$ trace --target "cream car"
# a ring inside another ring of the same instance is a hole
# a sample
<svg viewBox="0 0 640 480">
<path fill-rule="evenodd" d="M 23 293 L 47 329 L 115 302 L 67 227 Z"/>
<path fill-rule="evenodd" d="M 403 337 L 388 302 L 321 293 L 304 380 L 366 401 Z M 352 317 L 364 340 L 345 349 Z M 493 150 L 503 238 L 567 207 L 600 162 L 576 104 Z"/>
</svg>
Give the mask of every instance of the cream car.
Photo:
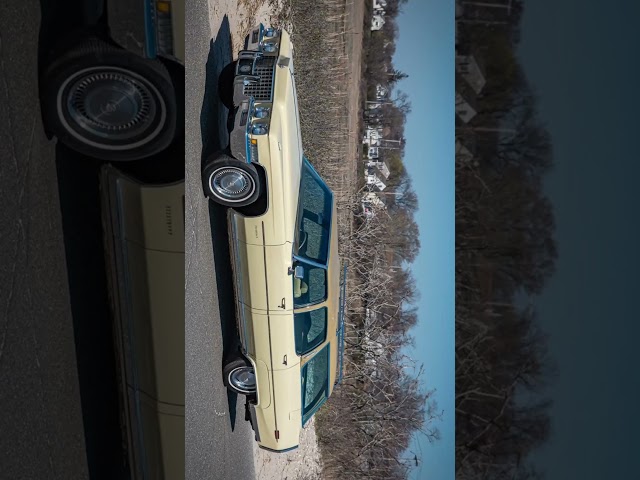
<svg viewBox="0 0 640 480">
<path fill-rule="evenodd" d="M 223 361 L 223 378 L 229 389 L 247 396 L 250 420 L 260 447 L 277 453 L 297 448 L 301 429 L 327 399 L 341 378 L 343 342 L 344 282 L 338 253 L 337 214 L 334 195 L 303 154 L 293 66 L 293 47 L 288 33 L 259 26 L 249 34 L 236 62 L 223 70 L 219 87 L 223 102 L 231 107 L 230 116 L 233 121 L 229 148 L 210 157 L 204 164 L 202 177 L 205 193 L 213 201 L 231 208 L 227 209 L 235 286 L 237 318 L 241 350 Z"/>
</svg>

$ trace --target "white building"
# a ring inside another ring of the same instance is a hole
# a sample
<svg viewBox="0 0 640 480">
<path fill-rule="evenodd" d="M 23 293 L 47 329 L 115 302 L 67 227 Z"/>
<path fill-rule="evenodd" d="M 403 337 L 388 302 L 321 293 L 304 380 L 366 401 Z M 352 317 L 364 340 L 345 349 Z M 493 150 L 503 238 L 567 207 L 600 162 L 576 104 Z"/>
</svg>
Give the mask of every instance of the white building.
<svg viewBox="0 0 640 480">
<path fill-rule="evenodd" d="M 364 203 L 366 203 L 374 206 L 380 209 L 386 209 L 386 205 L 384 201 L 374 192 L 368 192 L 364 194 L 362 199 Z"/>
<path fill-rule="evenodd" d="M 377 146 L 372 146 L 368 148 L 367 157 L 370 160 L 379 158 L 379 147 Z"/>
<path fill-rule="evenodd" d="M 458 79 L 456 83 L 455 109 L 456 115 L 461 122 L 467 124 L 477 115 L 478 111 L 476 104 L 476 99 L 475 92 L 465 79 Z"/>
<path fill-rule="evenodd" d="M 381 30 L 382 26 L 384 25 L 385 21 L 384 17 L 382 15 L 376 14 L 377 15 L 373 15 L 372 20 L 371 29 L 372 31 L 376 31 Z"/>
<path fill-rule="evenodd" d="M 367 219 L 374 218 L 378 211 L 386 209 L 386 205 L 384 201 L 374 192 L 368 192 L 363 195 L 361 205 L 365 216 Z"/>
<path fill-rule="evenodd" d="M 382 137 L 381 128 L 374 128 L 370 127 L 365 130 L 365 134 L 363 138 L 363 144 L 371 146 L 378 146 Z"/>
<path fill-rule="evenodd" d="M 376 87 L 376 98 L 377 100 L 381 100 L 387 97 L 389 91 L 388 87 L 384 86 L 385 85 L 378 84 Z"/>
<path fill-rule="evenodd" d="M 472 118 L 476 116 L 477 112 L 471 105 L 468 101 L 463 98 L 457 91 L 456 93 L 455 102 L 456 100 L 455 108 L 456 114 L 464 123 L 468 123 Z"/>
<path fill-rule="evenodd" d="M 483 68 L 474 54 L 461 54 L 456 56 L 455 62 L 456 73 L 460 74 L 469 84 L 476 94 L 480 93 L 486 84 L 486 80 Z"/>
<path fill-rule="evenodd" d="M 464 163 L 470 162 L 474 156 L 469 149 L 458 139 L 456 139 L 455 144 L 455 157 L 456 161 Z"/>
<path fill-rule="evenodd" d="M 382 181 L 376 173 L 372 172 L 369 168 L 365 168 L 364 175 L 365 173 L 365 181 L 367 185 L 374 186 L 382 191 L 386 188 L 386 184 Z"/>
<path fill-rule="evenodd" d="M 366 163 L 367 167 L 373 168 L 377 168 L 384 178 L 384 179 L 388 179 L 390 175 L 390 171 L 388 165 L 383 161 L 375 161 L 371 160 Z"/>
</svg>

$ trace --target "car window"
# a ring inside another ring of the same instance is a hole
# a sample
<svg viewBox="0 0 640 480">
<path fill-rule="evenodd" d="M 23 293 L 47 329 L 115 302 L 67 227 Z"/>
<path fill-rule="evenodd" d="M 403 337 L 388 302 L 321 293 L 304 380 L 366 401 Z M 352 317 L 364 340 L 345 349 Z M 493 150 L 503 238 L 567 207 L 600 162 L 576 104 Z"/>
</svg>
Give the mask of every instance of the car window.
<svg viewBox="0 0 640 480">
<path fill-rule="evenodd" d="M 294 263 L 296 267 L 302 267 L 304 272 L 302 278 L 293 277 L 293 286 L 294 308 L 312 305 L 319 303 L 325 300 L 327 295 L 326 278 L 326 269 L 307 264 L 301 261 L 298 261 Z"/>
<path fill-rule="evenodd" d="M 324 307 L 313 310 L 294 314 L 295 338 L 296 353 L 300 356 L 308 353 L 325 341 L 327 333 L 327 308 Z"/>
<path fill-rule="evenodd" d="M 327 398 L 328 390 L 329 347 L 329 345 L 324 347 L 306 363 L 302 369 L 302 386 L 303 424 L 311 418 L 315 412 Z"/>
<path fill-rule="evenodd" d="M 303 165 L 299 198 L 296 255 L 326 265 L 328 256 L 333 195 L 331 191 L 305 159 Z"/>
</svg>

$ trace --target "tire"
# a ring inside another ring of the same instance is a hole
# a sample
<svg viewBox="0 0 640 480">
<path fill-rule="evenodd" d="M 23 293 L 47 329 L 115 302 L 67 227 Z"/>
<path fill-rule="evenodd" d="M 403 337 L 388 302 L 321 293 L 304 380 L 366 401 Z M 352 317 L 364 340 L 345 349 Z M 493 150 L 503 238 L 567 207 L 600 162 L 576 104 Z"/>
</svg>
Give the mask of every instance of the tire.
<svg viewBox="0 0 640 480">
<path fill-rule="evenodd" d="M 178 110 L 175 90 L 168 71 L 160 61 L 142 58 L 126 50 L 117 48 L 97 39 L 89 39 L 60 56 L 47 67 L 43 77 L 43 114 L 46 128 L 71 149 L 95 158 L 114 161 L 139 159 L 151 156 L 164 150 L 170 145 L 179 129 L 177 125 Z"/>
<path fill-rule="evenodd" d="M 218 81 L 218 94 L 221 101 L 225 107 L 230 110 L 234 109 L 233 100 L 233 84 L 235 76 L 235 72 L 237 61 L 234 61 L 224 67 L 219 76 Z"/>
<path fill-rule="evenodd" d="M 249 206 L 256 202 L 260 195 L 261 189 L 260 177 L 254 165 L 240 161 L 226 154 L 214 154 L 207 161 L 202 171 L 202 179 L 205 195 L 215 202 L 226 207 L 239 208 Z"/>
<path fill-rule="evenodd" d="M 224 364 L 223 369 L 223 378 L 225 386 L 236 393 L 252 397 L 256 396 L 256 388 L 255 373 L 253 367 L 249 361 L 242 356 L 238 354 Z"/>
</svg>

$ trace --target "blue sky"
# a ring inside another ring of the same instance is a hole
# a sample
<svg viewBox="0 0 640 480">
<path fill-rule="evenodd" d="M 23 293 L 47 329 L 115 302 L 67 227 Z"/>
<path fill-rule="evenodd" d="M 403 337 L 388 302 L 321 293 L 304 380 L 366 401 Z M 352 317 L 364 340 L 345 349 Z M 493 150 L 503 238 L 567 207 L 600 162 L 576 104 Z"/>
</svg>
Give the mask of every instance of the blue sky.
<svg viewBox="0 0 640 480">
<path fill-rule="evenodd" d="M 422 460 L 422 464 L 414 469 L 410 479 L 454 479 L 454 378 L 455 374 L 454 355 L 454 263 L 455 259 L 454 212 L 454 2 L 449 0 L 410 0 L 398 17 L 399 34 L 393 65 L 410 76 L 398 83 L 397 89 L 404 91 L 409 95 L 413 111 L 408 115 L 405 130 L 406 144 L 404 161 L 419 199 L 419 209 L 415 217 L 420 229 L 421 251 L 412 267 L 420 297 L 418 304 L 419 320 L 411 333 L 416 339 L 416 348 L 410 351 L 413 358 L 425 364 L 424 386 L 437 389 L 435 398 L 444 414 L 443 421 L 438 423 L 442 439 L 430 445 L 424 436 L 417 436 L 411 448 Z"/>
<path fill-rule="evenodd" d="M 637 460 L 640 421 L 637 412 L 640 383 L 637 355 L 640 324 L 636 299 L 640 288 L 637 267 L 639 263 L 637 196 L 640 163 L 637 152 L 639 98 L 636 93 L 638 77 L 637 47 L 640 43 L 640 33 L 635 24 L 640 15 L 640 3 L 621 0 L 598 2 L 537 0 L 526 3 L 519 54 L 529 81 L 538 94 L 540 116 L 547 124 L 553 140 L 555 167 L 546 180 L 545 189 L 554 206 L 559 257 L 556 272 L 539 298 L 535 299 L 541 325 L 550 335 L 550 352 L 557 365 L 558 375 L 548 390 L 553 402 L 551 440 L 533 456 L 534 463 L 547 471 L 548 480 L 611 478 L 616 479 L 640 478 L 640 466 Z"/>
</svg>

